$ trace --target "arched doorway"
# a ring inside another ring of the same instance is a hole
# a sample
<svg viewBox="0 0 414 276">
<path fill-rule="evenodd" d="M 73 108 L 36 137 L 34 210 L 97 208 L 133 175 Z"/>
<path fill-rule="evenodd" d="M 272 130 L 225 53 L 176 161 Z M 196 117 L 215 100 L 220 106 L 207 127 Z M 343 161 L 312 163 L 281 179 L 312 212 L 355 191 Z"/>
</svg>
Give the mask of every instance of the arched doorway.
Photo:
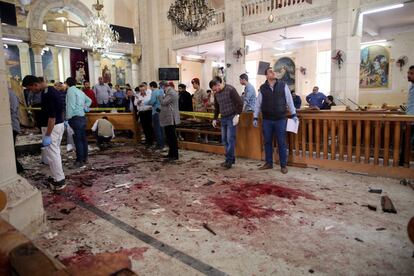
<svg viewBox="0 0 414 276">
<path fill-rule="evenodd" d="M 44 0 L 40 1 L 36 1 L 32 6 L 30 11 L 28 15 L 27 26 L 29 28 L 38 29 L 42 29 L 43 23 L 43 19 L 50 9 L 62 8 L 74 14 L 80 18 L 84 23 L 88 22 L 89 18 L 91 18 L 93 14 L 87 6 L 77 0 Z"/>
</svg>

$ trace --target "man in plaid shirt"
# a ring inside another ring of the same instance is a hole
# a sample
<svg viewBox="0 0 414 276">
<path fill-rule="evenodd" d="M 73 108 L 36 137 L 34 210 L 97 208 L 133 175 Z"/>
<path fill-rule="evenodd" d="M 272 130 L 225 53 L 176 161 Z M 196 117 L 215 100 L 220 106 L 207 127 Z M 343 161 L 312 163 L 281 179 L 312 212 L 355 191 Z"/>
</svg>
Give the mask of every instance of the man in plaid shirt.
<svg viewBox="0 0 414 276">
<path fill-rule="evenodd" d="M 236 127 L 239 121 L 239 115 L 242 111 L 243 105 L 241 98 L 233 86 L 223 83 L 223 81 L 220 77 L 216 77 L 208 83 L 214 94 L 214 104 L 215 108 L 214 113 L 214 119 L 212 123 L 213 127 L 217 126 L 218 115 L 221 114 L 221 125 L 222 141 L 225 147 L 225 161 L 220 165 L 229 170 L 235 162 L 235 157 L 234 153 L 236 140 Z"/>
</svg>

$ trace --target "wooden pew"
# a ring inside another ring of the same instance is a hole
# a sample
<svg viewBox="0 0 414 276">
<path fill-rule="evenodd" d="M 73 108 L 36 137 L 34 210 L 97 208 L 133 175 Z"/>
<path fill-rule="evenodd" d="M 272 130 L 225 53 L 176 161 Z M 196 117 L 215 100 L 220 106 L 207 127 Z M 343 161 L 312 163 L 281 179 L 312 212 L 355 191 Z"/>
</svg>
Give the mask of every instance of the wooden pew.
<svg viewBox="0 0 414 276">
<path fill-rule="evenodd" d="M 87 120 L 87 130 L 91 129 L 96 120 L 100 119 L 103 117 L 108 117 L 108 119 L 114 126 L 114 130 L 129 130 L 133 132 L 133 139 L 136 141 L 140 140 L 140 131 L 135 113 L 93 113 L 91 112 L 86 114 Z"/>
</svg>

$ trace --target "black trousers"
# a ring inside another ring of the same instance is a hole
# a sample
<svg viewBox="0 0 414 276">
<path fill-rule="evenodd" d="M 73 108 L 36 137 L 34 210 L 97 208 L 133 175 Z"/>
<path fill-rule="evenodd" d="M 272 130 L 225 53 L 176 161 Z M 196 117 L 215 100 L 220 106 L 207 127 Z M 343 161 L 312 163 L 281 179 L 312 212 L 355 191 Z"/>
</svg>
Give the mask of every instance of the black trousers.
<svg viewBox="0 0 414 276">
<path fill-rule="evenodd" d="M 178 143 L 176 133 L 176 126 L 174 125 L 169 125 L 171 126 L 166 126 L 164 127 L 166 138 L 167 143 L 169 147 L 169 151 L 168 156 L 169 158 L 173 158 L 178 159 Z"/>
<path fill-rule="evenodd" d="M 152 124 L 152 110 L 147 110 L 149 111 L 145 111 L 139 112 L 139 116 L 140 122 L 144 132 L 146 143 L 146 145 L 152 145 L 154 140 L 154 132 Z"/>
<path fill-rule="evenodd" d="M 20 163 L 17 159 L 16 152 L 15 150 L 15 158 L 17 173 L 23 172 L 24 170 L 23 166 Z M 14 146 L 16 143 L 16 138 L 18 134 L 18 132 L 14 131 L 13 132 L 13 136 Z"/>
</svg>

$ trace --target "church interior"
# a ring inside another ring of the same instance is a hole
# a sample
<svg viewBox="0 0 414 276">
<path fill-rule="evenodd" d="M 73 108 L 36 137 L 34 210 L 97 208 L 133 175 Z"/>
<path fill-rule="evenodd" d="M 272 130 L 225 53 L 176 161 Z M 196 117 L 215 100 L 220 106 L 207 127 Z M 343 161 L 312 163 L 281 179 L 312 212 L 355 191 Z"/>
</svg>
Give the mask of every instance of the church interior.
<svg viewBox="0 0 414 276">
<path fill-rule="evenodd" d="M 414 275 L 414 12 L 414 0 L 36 0 L 0 0 L 0 219 L 0 275 L 388 275 Z"/>
</svg>

